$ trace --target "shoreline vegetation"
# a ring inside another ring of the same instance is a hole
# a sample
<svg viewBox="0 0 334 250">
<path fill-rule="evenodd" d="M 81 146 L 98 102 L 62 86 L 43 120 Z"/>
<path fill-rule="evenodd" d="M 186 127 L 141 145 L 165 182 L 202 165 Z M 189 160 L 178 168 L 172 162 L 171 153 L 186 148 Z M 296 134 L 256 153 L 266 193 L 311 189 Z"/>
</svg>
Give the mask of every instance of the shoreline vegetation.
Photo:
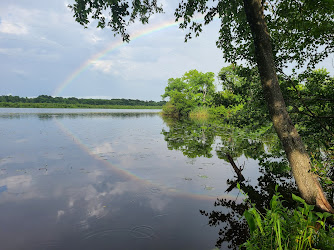
<svg viewBox="0 0 334 250">
<path fill-rule="evenodd" d="M 162 109 L 162 106 L 167 102 L 163 101 L 158 102 L 154 101 L 146 101 L 130 99 L 81 99 L 73 97 L 68 98 L 47 96 L 48 95 L 41 95 L 35 98 L 31 98 L 15 96 L 8 95 L 8 96 L 2 95 L 4 96 L 0 96 L 0 108 L 59 108 L 82 109 Z"/>
<path fill-rule="evenodd" d="M 0 108 L 59 108 L 80 109 L 162 109 L 162 106 L 151 106 L 131 105 L 99 105 L 77 104 L 67 104 L 45 103 L 10 103 L 0 102 Z"/>
<path fill-rule="evenodd" d="M 229 154 L 233 160 L 243 147 L 250 147 L 244 151 L 245 156 L 258 160 L 262 170 L 278 176 L 277 181 L 286 174 L 290 179 L 292 170 L 278 137 L 277 143 L 270 146 L 259 144 L 259 136 L 272 140 L 276 137 L 269 132 L 275 132 L 261 86 L 260 77 L 256 68 L 250 68 L 233 64 L 227 67 L 222 68 L 218 75 L 218 80 L 222 90 L 217 91 L 214 85 L 214 76 L 212 72 L 204 73 L 193 70 L 188 71 L 180 78 L 168 78 L 168 84 L 162 97 L 168 99 L 161 112 L 163 117 L 178 120 L 190 120 L 193 124 L 193 128 L 181 132 L 188 137 L 181 140 L 170 136 L 179 133 L 185 126 L 169 130 L 164 134 L 169 135 L 167 148 L 183 150 L 183 154 L 190 152 L 190 158 L 196 158 L 200 152 L 209 157 L 212 149 L 215 128 L 221 124 L 230 128 L 231 133 L 221 133 L 220 151 L 216 151 L 222 159 L 226 159 Z M 300 193 L 291 196 L 290 190 L 277 186 L 270 202 L 264 203 L 253 186 L 247 187 L 241 177 L 234 181 L 227 180 L 231 185 L 230 190 L 239 185 L 239 190 L 252 198 L 239 204 L 223 199 L 214 205 L 234 210 L 233 215 L 219 211 L 201 213 L 209 218 L 211 225 L 216 226 L 220 223 L 231 224 L 231 231 L 228 226 L 220 231 L 216 246 L 221 247 L 221 242 L 237 242 L 239 238 L 236 228 L 245 228 L 249 229 L 240 239 L 242 249 L 333 249 L 334 239 L 333 215 L 325 211 L 316 210 L 314 205 L 310 205 L 302 198 Z M 301 74 L 291 77 L 280 74 L 279 79 L 280 86 L 288 112 L 303 139 L 312 164 L 310 171 L 316 176 L 332 207 L 334 202 L 334 125 L 334 79 L 326 69 L 316 69 L 305 74 Z M 237 213 L 248 222 L 242 226 L 233 219 Z M 273 182 L 263 177 L 260 186 Z M 240 175 L 242 170 L 235 165 L 234 170 Z M 249 136 L 250 132 L 257 136 L 253 138 Z M 299 203 L 291 203 L 291 199 Z"/>
</svg>

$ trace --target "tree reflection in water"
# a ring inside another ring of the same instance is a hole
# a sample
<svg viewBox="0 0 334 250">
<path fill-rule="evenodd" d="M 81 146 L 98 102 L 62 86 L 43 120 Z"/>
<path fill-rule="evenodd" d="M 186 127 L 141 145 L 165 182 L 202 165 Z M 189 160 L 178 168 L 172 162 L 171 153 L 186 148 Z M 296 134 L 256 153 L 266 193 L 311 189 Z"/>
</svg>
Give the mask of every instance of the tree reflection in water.
<svg viewBox="0 0 334 250">
<path fill-rule="evenodd" d="M 236 188 L 238 182 L 243 192 L 247 194 L 252 203 L 263 213 L 268 206 L 272 196 L 275 192 L 275 186 L 279 185 L 278 191 L 283 195 L 285 202 L 285 206 L 290 207 L 296 206 L 291 197 L 292 192 L 298 196 L 298 191 L 292 179 L 288 165 L 276 135 L 271 127 L 266 127 L 253 131 L 232 127 L 225 124 L 223 125 L 216 122 L 205 122 L 185 120 L 180 121 L 164 119 L 170 130 L 163 130 L 162 133 L 169 149 L 180 150 L 187 157 L 194 158 L 202 156 L 210 158 L 213 156 L 213 146 L 216 145 L 215 152 L 218 158 L 231 163 L 231 167 L 236 173 L 236 179 L 227 180 L 228 189 L 224 192 L 229 192 Z M 240 245 L 246 241 L 249 235 L 246 221 L 242 218 L 242 214 L 249 207 L 249 203 L 239 200 L 217 199 L 213 205 L 217 208 L 213 211 L 206 211 L 200 210 L 201 214 L 208 217 L 208 225 L 216 227 L 221 226 L 216 244 L 217 247 L 221 247 L 224 243 L 229 248 L 238 249 Z M 260 168 L 260 176 L 257 177 L 257 185 L 251 185 L 247 180 L 247 176 L 242 175 L 242 167 L 234 165 L 234 160 L 243 155 L 251 159 L 257 160 Z"/>
</svg>

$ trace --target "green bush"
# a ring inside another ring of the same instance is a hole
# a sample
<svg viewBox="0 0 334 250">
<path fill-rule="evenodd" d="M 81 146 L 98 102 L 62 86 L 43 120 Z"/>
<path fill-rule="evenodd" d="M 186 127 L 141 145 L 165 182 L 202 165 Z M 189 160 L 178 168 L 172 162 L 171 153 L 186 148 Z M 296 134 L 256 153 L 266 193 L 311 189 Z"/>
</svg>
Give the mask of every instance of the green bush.
<svg viewBox="0 0 334 250">
<path fill-rule="evenodd" d="M 243 110 L 244 106 L 243 104 L 237 104 L 239 105 L 227 107 L 223 106 L 213 107 L 209 109 L 209 112 L 212 116 L 220 118 L 228 118 L 226 119 L 238 118 L 238 113 Z"/>
<path fill-rule="evenodd" d="M 199 106 L 201 107 L 197 107 L 190 112 L 189 114 L 189 118 L 193 119 L 194 120 L 204 120 L 204 121 L 208 119 L 209 117 L 209 109 L 207 107 Z"/>
<path fill-rule="evenodd" d="M 178 118 L 179 114 L 179 113 L 175 106 L 169 102 L 167 102 L 162 108 L 162 115 L 169 117 L 171 117 Z"/>
</svg>

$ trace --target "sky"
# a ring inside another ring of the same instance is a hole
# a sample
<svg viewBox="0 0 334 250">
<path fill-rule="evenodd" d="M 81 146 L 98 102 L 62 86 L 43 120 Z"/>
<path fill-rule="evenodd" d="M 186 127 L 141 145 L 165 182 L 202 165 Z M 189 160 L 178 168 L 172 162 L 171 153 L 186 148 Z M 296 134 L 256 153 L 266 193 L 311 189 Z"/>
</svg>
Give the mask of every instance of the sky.
<svg viewBox="0 0 334 250">
<path fill-rule="evenodd" d="M 100 98 L 104 99 L 119 98 L 160 101 L 169 78 L 181 77 L 185 72 L 194 69 L 203 72 L 214 72 L 216 76 L 220 69 L 229 64 L 224 61 L 222 51 L 215 47 L 218 38 L 219 20 L 214 20 L 210 25 L 206 26 L 200 36 L 184 43 L 185 31 L 178 28 L 174 23 L 173 12 L 179 1 L 160 1 L 164 7 L 165 14 L 157 14 L 152 17 L 149 25 L 143 25 L 137 22 L 128 29 L 132 38 L 131 43 L 123 43 L 120 36 L 114 36 L 110 29 L 96 29 L 96 23 L 90 24 L 87 30 L 74 20 L 73 14 L 67 6 L 73 0 L 35 0 L 31 1 L 21 0 L 0 0 L 0 95 L 16 95 L 24 97 L 36 97 L 40 95 L 85 98 Z M 333 57 L 329 57 L 321 66 L 326 67 L 333 75 Z"/>
<path fill-rule="evenodd" d="M 180 30 L 174 23 L 173 11 L 178 1 L 164 1 L 163 5 L 166 13 L 153 16 L 149 25 L 143 25 L 137 22 L 128 29 L 133 39 L 128 43 L 123 44 L 120 36 L 115 37 L 109 29 L 96 29 L 96 23 L 92 24 L 86 29 L 75 21 L 72 12 L 67 6 L 72 0 L 36 0 L 32 1 L 20 0 L 0 0 L 0 95 L 16 95 L 26 97 L 35 97 L 39 95 L 44 95 L 85 98 L 102 98 L 106 99 L 119 98 L 160 101 L 169 78 L 181 77 L 184 73 L 192 69 L 196 69 L 202 72 L 213 72 L 217 74 L 221 68 L 228 65 L 223 59 L 221 50 L 216 48 L 215 43 L 218 37 L 219 21 L 215 20 L 211 25 L 206 26 L 200 36 L 184 44 L 184 38 L 186 31 Z"/>
</svg>

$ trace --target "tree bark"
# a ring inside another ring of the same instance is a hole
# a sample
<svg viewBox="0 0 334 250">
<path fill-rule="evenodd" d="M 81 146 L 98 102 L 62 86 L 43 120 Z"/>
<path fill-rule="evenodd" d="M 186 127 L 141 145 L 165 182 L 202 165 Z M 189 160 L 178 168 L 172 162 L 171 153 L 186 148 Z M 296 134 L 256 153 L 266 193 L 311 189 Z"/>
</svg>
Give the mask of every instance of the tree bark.
<svg viewBox="0 0 334 250">
<path fill-rule="evenodd" d="M 270 35 L 264 18 L 262 0 L 243 0 L 246 17 L 252 33 L 255 49 L 255 57 L 259 72 L 264 95 L 274 127 L 277 133 L 285 151 L 297 185 L 301 195 L 309 204 L 314 204 L 323 211 L 334 213 L 333 209 L 327 200 L 315 174 L 311 172 L 311 164 L 304 145 L 287 111 L 285 103 L 278 81 L 272 50 Z"/>
<path fill-rule="evenodd" d="M 233 159 L 229 153 L 226 154 L 226 155 L 230 163 L 238 177 L 238 181 L 244 181 L 245 179 L 241 172 L 242 172 L 242 168 L 240 166 L 240 169 L 238 168 Z"/>
</svg>

